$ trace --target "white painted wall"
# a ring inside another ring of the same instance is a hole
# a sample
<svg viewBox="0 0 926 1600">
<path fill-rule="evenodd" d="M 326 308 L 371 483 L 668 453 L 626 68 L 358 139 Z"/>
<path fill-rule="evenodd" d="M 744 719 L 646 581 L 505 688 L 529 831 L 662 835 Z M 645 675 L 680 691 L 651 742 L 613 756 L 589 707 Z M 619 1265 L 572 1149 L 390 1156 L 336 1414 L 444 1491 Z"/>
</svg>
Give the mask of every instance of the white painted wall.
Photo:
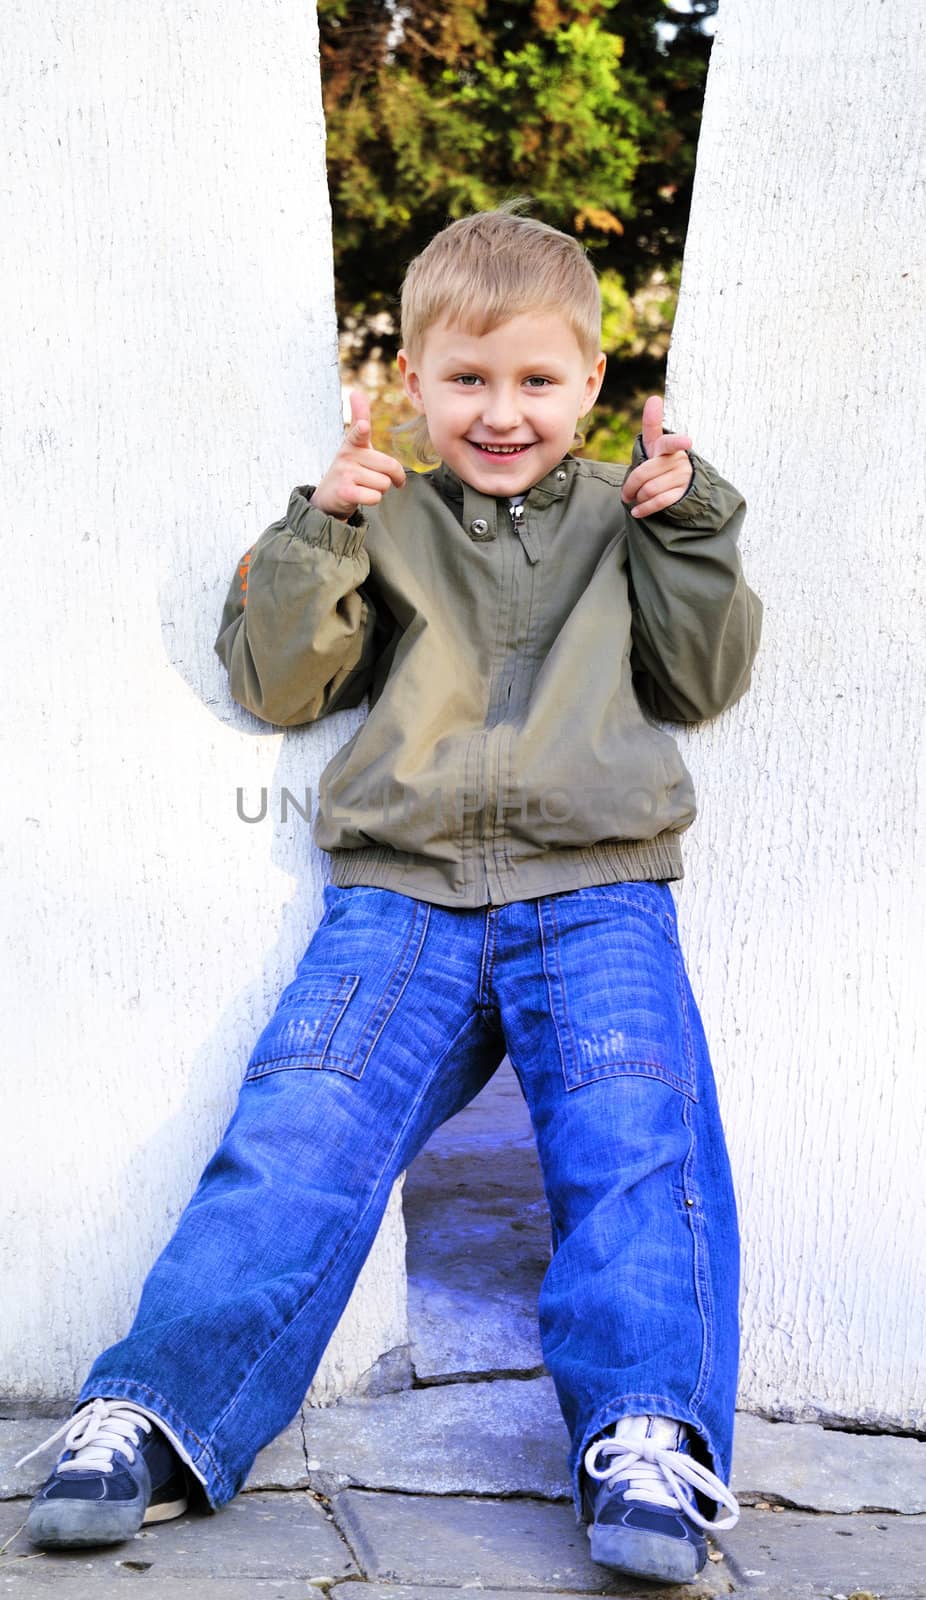
<svg viewBox="0 0 926 1600">
<path fill-rule="evenodd" d="M 236 558 L 285 506 L 290 487 L 318 472 L 340 438 L 340 406 L 314 8 L 291 0 L 167 0 L 156 8 L 94 0 L 81 5 L 15 0 L 3 7 L 3 149 L 12 151 L 0 199 L 6 402 L 0 446 L 5 507 L 3 636 L 5 774 L 1 831 L 6 936 L 0 1182 L 5 1213 L 0 1252 L 0 1396 L 19 1401 L 69 1396 L 98 1348 L 126 1330 L 144 1274 L 168 1235 L 230 1113 L 251 1044 L 303 950 L 320 912 L 321 862 L 297 813 L 281 826 L 278 801 L 283 784 L 300 795 L 356 725 L 357 711 L 282 738 L 232 705 L 212 640 Z M 402 1227 L 397 1198 L 351 1310 L 349 1335 L 336 1335 L 313 1397 L 329 1397 L 406 1336 Z M 235 813 L 238 786 L 253 810 L 265 785 L 278 820 L 248 826 Z"/>
<path fill-rule="evenodd" d="M 670 374 L 668 415 L 744 490 L 751 505 L 744 548 L 748 573 L 768 608 L 753 693 L 726 717 L 682 741 L 698 783 L 703 813 L 688 841 L 689 877 L 680 895 L 694 974 L 714 1047 L 743 1214 L 745 1242 L 743 1406 L 781 1417 L 821 1417 L 919 1429 L 926 1427 L 923 1327 L 926 1323 L 923 1154 L 926 1131 L 921 1015 L 924 962 L 922 830 L 923 618 L 922 562 L 926 498 L 924 136 L 926 13 L 919 0 L 824 0 L 795 8 L 788 0 L 722 0 L 709 82 Z"/>
</svg>

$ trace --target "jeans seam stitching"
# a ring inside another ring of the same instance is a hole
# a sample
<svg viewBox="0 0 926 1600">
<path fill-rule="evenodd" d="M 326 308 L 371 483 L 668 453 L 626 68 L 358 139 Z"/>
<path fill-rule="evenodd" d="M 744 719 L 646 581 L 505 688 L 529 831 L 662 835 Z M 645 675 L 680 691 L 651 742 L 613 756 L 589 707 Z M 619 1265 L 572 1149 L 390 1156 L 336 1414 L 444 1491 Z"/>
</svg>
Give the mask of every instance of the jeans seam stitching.
<svg viewBox="0 0 926 1600">
<path fill-rule="evenodd" d="M 494 961 L 496 945 L 496 936 L 495 925 L 490 908 L 485 911 L 485 923 L 479 973 L 476 993 L 477 1007 L 484 1011 L 490 1003 L 488 992 L 491 981 L 491 972 Z"/>
<path fill-rule="evenodd" d="M 697 1103 L 699 1097 L 698 1090 L 696 1066 L 693 1048 L 691 1019 L 688 1001 L 688 986 L 681 952 L 673 940 L 675 952 L 675 977 L 680 1009 L 683 1021 L 683 1045 L 691 1089 L 690 1098 Z"/>
<path fill-rule="evenodd" d="M 696 1381 L 688 1401 L 693 1410 L 706 1393 L 713 1368 L 713 1301 L 707 1268 L 707 1245 L 702 1215 L 690 1215 L 689 1222 L 692 1245 L 692 1259 L 695 1294 L 702 1328 L 701 1354 Z M 690 1102 L 685 1103 L 685 1122 L 689 1129 L 690 1143 L 683 1170 L 687 1193 L 692 1194 L 699 1192 L 693 1177 L 696 1160 L 696 1137 L 689 1115 Z"/>
<path fill-rule="evenodd" d="M 606 883 L 581 887 L 577 889 L 564 891 L 560 895 L 550 896 L 551 900 L 579 894 L 591 899 L 596 896 L 630 906 L 660 924 L 674 946 L 676 941 L 663 911 L 654 909 L 633 896 L 623 893 L 614 894 L 603 892 L 614 890 L 619 885 Z M 633 880 L 641 884 L 655 881 L 649 879 Z"/>
<path fill-rule="evenodd" d="M 415 911 L 402 953 L 394 971 L 391 984 L 392 998 L 388 999 L 390 990 L 380 1003 L 379 1010 L 383 1017 L 364 1054 L 363 1038 L 369 1035 L 376 1021 L 377 1013 L 372 1017 L 353 1057 L 362 1056 L 357 1073 L 350 1076 L 361 1077 L 384 1029 L 400 1000 L 419 960 L 429 924 L 431 909 L 430 903 L 415 901 Z M 409 954 L 414 940 L 416 944 L 413 954 Z M 400 976 L 406 966 L 404 976 Z M 418 932 L 419 921 L 422 926 Z"/>
<path fill-rule="evenodd" d="M 559 940 L 555 901 L 556 897 L 549 897 L 538 904 L 538 918 L 542 956 L 542 961 L 555 1037 L 557 1041 L 563 1083 L 567 1093 L 570 1087 L 563 1029 L 560 1025 L 560 1000 L 564 986 L 559 958 Z M 549 919 L 551 936 L 548 942 L 544 920 L 545 916 Z M 554 976 L 558 988 L 554 988 Z"/>
</svg>

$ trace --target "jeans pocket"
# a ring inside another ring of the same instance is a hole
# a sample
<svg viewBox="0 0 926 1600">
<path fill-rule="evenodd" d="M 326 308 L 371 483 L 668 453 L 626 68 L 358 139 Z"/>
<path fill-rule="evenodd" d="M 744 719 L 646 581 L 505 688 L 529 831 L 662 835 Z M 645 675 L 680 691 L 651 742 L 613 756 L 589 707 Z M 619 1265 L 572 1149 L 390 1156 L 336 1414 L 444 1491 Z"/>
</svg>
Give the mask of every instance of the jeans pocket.
<svg viewBox="0 0 926 1600">
<path fill-rule="evenodd" d="M 662 1081 L 692 1100 L 698 1099 L 696 1062 L 689 1013 L 687 976 L 674 932 L 674 917 L 664 909 L 664 895 L 653 885 L 627 883 L 554 896 L 542 903 L 541 916 L 547 985 L 566 1087 L 570 1091 L 604 1078 L 622 1076 L 650 1077 Z"/>
<path fill-rule="evenodd" d="M 281 995 L 275 1011 L 258 1038 L 246 1067 L 246 1083 L 280 1071 L 327 1069 L 359 1080 L 372 1052 L 393 1015 L 417 961 L 428 924 L 428 905 L 383 891 L 349 890 L 326 897 L 326 911 L 297 969 L 296 976 Z"/>
<path fill-rule="evenodd" d="M 350 1070 L 349 1058 L 335 1050 L 332 1041 L 349 1003 L 359 984 L 359 975 L 315 971 L 302 981 L 298 978 L 284 990 L 275 1012 L 259 1037 L 248 1062 L 246 1080 L 263 1077 L 271 1072 L 289 1069 L 335 1067 L 339 1070 Z"/>
</svg>

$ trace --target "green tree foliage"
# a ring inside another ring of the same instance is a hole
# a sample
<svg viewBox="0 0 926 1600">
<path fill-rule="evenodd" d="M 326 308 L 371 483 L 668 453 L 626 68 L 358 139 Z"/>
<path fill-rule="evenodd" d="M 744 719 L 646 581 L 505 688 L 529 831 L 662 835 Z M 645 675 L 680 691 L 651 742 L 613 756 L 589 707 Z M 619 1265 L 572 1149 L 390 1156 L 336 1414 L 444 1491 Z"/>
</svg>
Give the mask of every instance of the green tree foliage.
<svg viewBox="0 0 926 1600">
<path fill-rule="evenodd" d="M 339 313 L 363 323 L 380 310 L 395 311 L 405 265 L 448 220 L 515 195 L 531 196 L 534 214 L 582 239 L 602 274 L 611 349 L 618 353 L 632 342 L 628 298 L 660 269 L 671 279 L 680 259 L 690 200 L 698 122 L 710 44 L 700 24 L 716 10 L 717 0 L 695 0 L 691 13 L 675 11 L 667 0 L 510 0 L 450 0 L 439 8 L 429 0 L 318 0 Z M 612 401 L 647 383 L 654 360 L 623 361 L 611 383 Z"/>
</svg>

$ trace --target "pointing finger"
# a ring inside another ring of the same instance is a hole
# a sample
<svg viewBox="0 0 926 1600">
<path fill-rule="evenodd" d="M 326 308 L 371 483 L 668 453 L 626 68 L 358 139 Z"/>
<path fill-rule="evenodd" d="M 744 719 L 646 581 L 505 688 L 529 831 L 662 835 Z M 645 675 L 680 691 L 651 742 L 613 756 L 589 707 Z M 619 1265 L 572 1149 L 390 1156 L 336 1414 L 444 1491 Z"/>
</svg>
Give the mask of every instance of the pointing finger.
<svg viewBox="0 0 926 1600">
<path fill-rule="evenodd" d="M 350 399 L 351 422 L 346 435 L 347 442 L 363 446 L 368 443 L 371 433 L 371 415 L 369 399 L 362 390 L 350 390 Z"/>
<path fill-rule="evenodd" d="M 645 453 L 649 457 L 655 453 L 657 444 L 663 438 L 663 401 L 661 396 L 653 395 L 648 398 L 644 404 L 642 416 L 642 440 Z"/>
</svg>

